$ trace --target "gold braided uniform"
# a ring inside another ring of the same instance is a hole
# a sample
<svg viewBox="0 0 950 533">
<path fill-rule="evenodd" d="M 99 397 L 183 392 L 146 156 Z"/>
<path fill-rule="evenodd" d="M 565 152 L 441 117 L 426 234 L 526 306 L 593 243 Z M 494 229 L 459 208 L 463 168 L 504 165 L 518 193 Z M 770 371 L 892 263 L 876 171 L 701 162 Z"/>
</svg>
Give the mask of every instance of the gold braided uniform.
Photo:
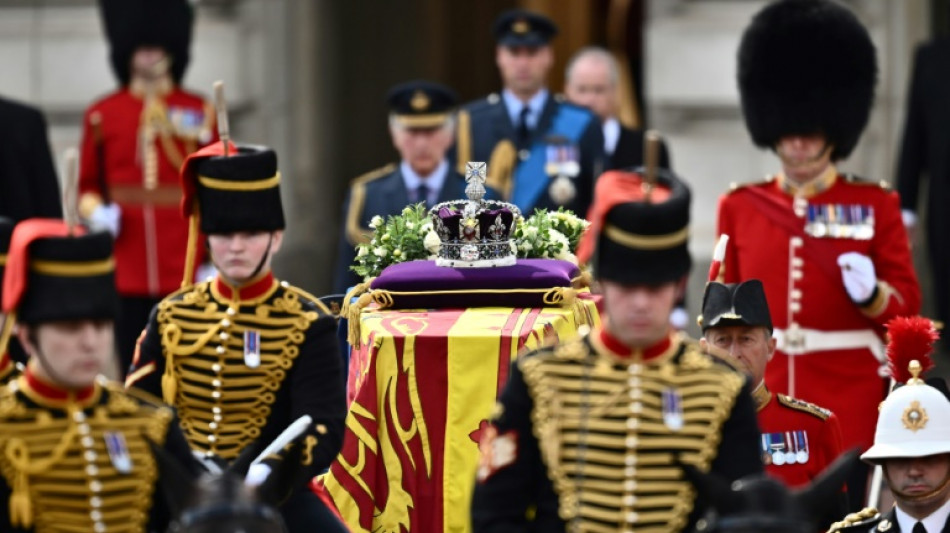
<svg viewBox="0 0 950 533">
<path fill-rule="evenodd" d="M 482 442 L 483 461 L 473 503 L 473 521 L 476 531 L 520 531 L 528 529 L 526 511 L 534 506 L 534 528 L 541 531 L 642 532 L 674 532 L 686 529 L 694 509 L 695 493 L 676 462 L 689 463 L 732 479 L 760 472 L 754 407 L 743 376 L 703 355 L 694 342 L 672 336 L 646 355 L 620 356 L 602 343 L 599 330 L 579 340 L 543 350 L 517 361 L 495 417 L 492 439 Z"/>
<path fill-rule="evenodd" d="M 314 420 L 309 432 L 306 462 L 315 474 L 327 466 L 339 450 L 345 412 L 344 383 L 335 334 L 336 323 L 324 306 L 315 298 L 285 282 L 278 282 L 270 273 L 240 290 L 228 285 L 220 278 L 200 283 L 166 297 L 154 310 L 147 329 L 140 343 L 126 385 L 138 387 L 160 396 L 177 409 L 181 427 L 193 451 L 233 461 L 245 447 L 259 439 L 267 444 L 298 417 L 308 413 Z"/>
<path fill-rule="evenodd" d="M 193 464 L 186 443 L 172 422 L 174 414 L 157 399 L 140 393 L 128 393 L 118 384 L 101 380 L 82 397 L 50 394 L 54 389 L 31 376 L 29 370 L 0 390 L 0 530 L 51 533 L 141 532 L 164 529 L 169 519 L 164 505 L 153 505 L 159 472 L 147 440 L 151 441 L 188 465 Z"/>
</svg>

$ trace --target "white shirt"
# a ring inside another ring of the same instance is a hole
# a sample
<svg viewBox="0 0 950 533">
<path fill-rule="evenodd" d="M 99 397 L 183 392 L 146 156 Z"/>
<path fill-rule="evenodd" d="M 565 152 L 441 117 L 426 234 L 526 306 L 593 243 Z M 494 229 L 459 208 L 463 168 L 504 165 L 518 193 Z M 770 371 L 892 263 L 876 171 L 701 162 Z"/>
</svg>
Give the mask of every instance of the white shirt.
<svg viewBox="0 0 950 533">
<path fill-rule="evenodd" d="M 616 148 L 621 132 L 621 127 L 619 122 L 616 117 L 611 117 L 604 121 L 603 124 L 604 150 L 606 155 L 612 155 Z"/>
<path fill-rule="evenodd" d="M 950 498 L 943 505 L 934 512 L 922 520 L 920 520 L 928 533 L 940 533 L 943 529 L 950 514 Z M 914 525 L 919 521 L 906 513 L 898 506 L 896 508 L 895 515 L 901 532 L 912 532 Z"/>
<path fill-rule="evenodd" d="M 400 170 L 411 202 L 415 203 L 423 200 L 421 199 L 414 199 L 414 195 L 419 186 L 424 184 L 428 189 L 427 205 L 431 207 L 435 205 L 438 201 L 439 195 L 447 176 L 448 164 L 444 158 L 429 176 L 423 177 L 414 172 L 408 163 L 403 160 L 400 164 Z"/>
<path fill-rule="evenodd" d="M 548 95 L 547 89 L 542 88 L 526 104 L 516 97 L 512 92 L 507 89 L 502 91 L 502 98 L 508 112 L 512 125 L 516 128 L 520 121 L 520 114 L 523 108 L 527 105 L 529 110 L 526 120 L 529 130 L 534 130 L 538 124 L 543 107 Z"/>
</svg>

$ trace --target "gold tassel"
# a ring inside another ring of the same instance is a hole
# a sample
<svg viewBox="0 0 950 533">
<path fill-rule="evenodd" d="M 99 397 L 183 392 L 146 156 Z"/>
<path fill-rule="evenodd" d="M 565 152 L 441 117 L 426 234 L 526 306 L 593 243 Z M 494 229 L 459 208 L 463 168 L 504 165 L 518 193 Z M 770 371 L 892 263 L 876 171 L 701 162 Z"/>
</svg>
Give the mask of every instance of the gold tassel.
<svg viewBox="0 0 950 533">
<path fill-rule="evenodd" d="M 10 336 L 11 338 L 13 327 L 16 321 L 16 317 L 15 310 L 4 317 L 2 329 L 0 329 L 0 355 L 7 353 Z M 1 278 L 0 282 L 2 282 Z"/>
<path fill-rule="evenodd" d="M 371 278 L 354 286 L 344 297 L 340 315 L 348 320 L 348 329 L 347 340 L 349 344 L 355 348 L 360 347 L 360 334 L 359 315 L 363 307 L 369 304 L 370 298 L 368 294 L 366 299 L 361 297 L 370 289 L 372 281 L 376 278 Z M 357 302 L 351 304 L 352 300 L 359 297 Z"/>
<path fill-rule="evenodd" d="M 197 213 L 197 199 L 192 204 L 192 212 L 189 218 L 189 223 L 185 262 L 182 282 L 180 287 L 185 288 L 190 286 L 194 283 L 196 253 L 199 228 L 199 216 Z"/>
<path fill-rule="evenodd" d="M 10 522 L 13 527 L 19 527 L 25 529 L 30 529 L 33 524 L 32 503 L 29 496 L 26 477 L 26 473 L 21 471 L 17 473 L 17 478 L 12 492 L 9 501 Z"/>
<path fill-rule="evenodd" d="M 172 367 L 173 361 L 172 362 L 173 355 L 169 354 L 166 359 L 165 368 L 161 381 L 163 400 L 166 404 L 173 405 L 174 400 L 177 393 L 177 382 L 174 375 Z"/>
<path fill-rule="evenodd" d="M 348 324 L 348 335 L 347 339 L 351 346 L 359 349 L 361 342 L 360 317 L 362 309 L 372 303 L 372 293 L 364 293 L 359 298 L 357 302 L 349 307 L 347 316 Z"/>
<path fill-rule="evenodd" d="M 592 275 L 588 266 L 583 266 L 580 273 L 581 274 L 571 279 L 572 287 L 576 289 L 589 288 L 592 282 Z"/>
</svg>

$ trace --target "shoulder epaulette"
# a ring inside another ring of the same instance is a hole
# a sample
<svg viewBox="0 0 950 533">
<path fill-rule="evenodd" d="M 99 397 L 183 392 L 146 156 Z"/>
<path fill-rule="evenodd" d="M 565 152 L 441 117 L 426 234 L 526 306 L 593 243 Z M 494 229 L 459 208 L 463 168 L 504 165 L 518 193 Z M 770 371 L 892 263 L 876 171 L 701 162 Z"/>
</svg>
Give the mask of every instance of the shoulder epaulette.
<svg viewBox="0 0 950 533">
<path fill-rule="evenodd" d="M 286 290 L 297 294 L 300 298 L 312 304 L 316 307 L 323 313 L 327 315 L 331 315 L 333 314 L 325 304 L 320 299 L 308 292 L 296 286 L 290 284 L 285 281 L 281 281 L 280 284 Z"/>
<path fill-rule="evenodd" d="M 773 183 L 775 179 L 775 175 L 769 175 L 764 178 L 760 180 L 753 181 L 740 183 L 738 182 L 731 182 L 729 185 L 729 191 L 726 193 L 729 194 L 742 189 L 750 187 L 759 186 L 765 185 Z"/>
<path fill-rule="evenodd" d="M 491 93 L 484 98 L 472 101 L 464 106 L 462 108 L 470 113 L 474 113 L 488 109 L 501 101 L 501 97 L 499 93 Z"/>
<path fill-rule="evenodd" d="M 811 414 L 823 420 L 827 420 L 832 415 L 831 411 L 806 401 L 781 394 L 775 394 L 781 404 L 789 408 Z"/>
<path fill-rule="evenodd" d="M 358 185 L 363 185 L 381 178 L 393 172 L 396 168 L 396 164 L 391 163 L 384 166 L 365 173 L 353 179 L 350 183 L 351 187 Z"/>
<path fill-rule="evenodd" d="M 891 190 L 891 184 L 885 180 L 876 181 L 868 180 L 854 174 L 847 173 L 842 175 L 848 184 L 876 187 L 887 191 Z"/>
<path fill-rule="evenodd" d="M 883 517 L 875 507 L 868 507 L 860 511 L 849 514 L 840 521 L 833 523 L 828 530 L 828 533 L 840 532 L 859 530 L 868 531 L 869 528 L 875 524 L 884 522 Z"/>
<path fill-rule="evenodd" d="M 375 169 L 360 176 L 351 181 L 350 188 L 350 198 L 345 220 L 345 229 L 348 241 L 354 246 L 366 240 L 364 235 L 373 233 L 368 229 L 360 227 L 360 215 L 363 210 L 366 192 L 365 188 L 367 184 L 382 178 L 393 172 L 396 168 L 396 164 L 389 164 L 383 167 Z"/>
</svg>

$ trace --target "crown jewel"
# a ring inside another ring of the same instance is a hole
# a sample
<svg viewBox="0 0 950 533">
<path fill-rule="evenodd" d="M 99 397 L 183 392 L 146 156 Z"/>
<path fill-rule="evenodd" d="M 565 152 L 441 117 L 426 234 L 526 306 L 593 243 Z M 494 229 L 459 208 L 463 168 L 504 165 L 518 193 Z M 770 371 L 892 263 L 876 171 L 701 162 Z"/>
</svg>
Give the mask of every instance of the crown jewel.
<svg viewBox="0 0 950 533">
<path fill-rule="evenodd" d="M 485 162 L 468 162 L 466 166 L 466 199 L 444 202 L 433 207 L 429 213 L 441 242 L 436 264 L 440 266 L 459 267 L 490 267 L 515 265 L 516 259 L 515 247 L 512 236 L 517 220 L 522 216 L 520 211 L 514 204 L 484 199 L 486 192 L 484 185 L 487 178 L 487 171 Z"/>
</svg>

